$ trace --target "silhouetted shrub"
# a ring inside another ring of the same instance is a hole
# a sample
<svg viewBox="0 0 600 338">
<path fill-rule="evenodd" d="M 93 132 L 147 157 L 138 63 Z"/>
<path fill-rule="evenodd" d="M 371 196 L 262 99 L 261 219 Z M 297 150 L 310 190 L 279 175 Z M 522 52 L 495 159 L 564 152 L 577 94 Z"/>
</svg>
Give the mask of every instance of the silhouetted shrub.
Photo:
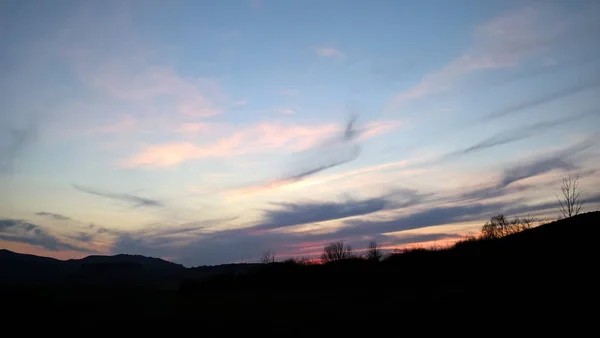
<svg viewBox="0 0 600 338">
<path fill-rule="evenodd" d="M 484 224 L 481 230 L 481 237 L 484 239 L 495 239 L 499 238 L 528 229 L 532 227 L 535 219 L 531 217 L 525 217 L 521 218 L 517 217 L 509 221 L 503 214 L 499 214 L 492 217 L 489 221 Z"/>
</svg>

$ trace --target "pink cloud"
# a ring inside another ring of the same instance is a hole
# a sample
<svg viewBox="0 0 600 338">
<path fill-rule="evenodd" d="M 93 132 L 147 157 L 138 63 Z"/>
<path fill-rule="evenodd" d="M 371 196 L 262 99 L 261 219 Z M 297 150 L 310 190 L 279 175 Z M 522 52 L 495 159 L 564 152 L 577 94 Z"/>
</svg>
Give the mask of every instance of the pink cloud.
<svg viewBox="0 0 600 338">
<path fill-rule="evenodd" d="M 330 47 L 319 47 L 321 48 L 317 48 L 317 53 L 319 56 L 328 57 L 332 57 L 343 58 L 345 55 L 340 51 L 334 48 Z"/>
<path fill-rule="evenodd" d="M 222 138 L 212 143 L 204 145 L 197 145 L 187 142 L 183 142 L 149 146 L 140 153 L 132 157 L 126 161 L 126 166 L 130 167 L 142 165 L 159 166 L 173 166 L 187 160 L 211 157 L 225 157 L 257 153 L 279 149 L 290 151 L 299 151 L 310 147 L 337 130 L 338 126 L 331 124 L 308 126 L 286 125 L 279 123 L 263 123 L 240 130 L 228 137 Z M 202 128 L 203 126 L 195 124 L 187 126 L 188 130 L 196 128 Z"/>
<path fill-rule="evenodd" d="M 378 135 L 390 132 L 399 128 L 405 125 L 403 121 L 375 121 L 367 124 L 362 133 L 358 139 L 361 141 L 374 137 Z"/>
<path fill-rule="evenodd" d="M 210 133 L 211 134 L 222 131 L 227 127 L 222 124 L 217 123 L 199 122 L 185 122 L 180 125 L 177 131 L 183 134 L 191 135 L 202 134 L 206 134 Z"/>
<path fill-rule="evenodd" d="M 81 40 L 81 45 L 70 46 L 63 55 L 74 68 L 77 75 L 86 86 L 105 93 L 117 99 L 129 101 L 138 104 L 155 112 L 167 113 L 171 114 L 175 112 L 182 115 L 200 117 L 206 117 L 220 114 L 227 98 L 223 91 L 214 79 L 184 77 L 177 73 L 169 66 L 147 62 L 146 53 L 154 53 L 133 41 L 130 46 L 124 49 L 108 50 L 95 43 L 93 38 Z"/>
<path fill-rule="evenodd" d="M 296 114 L 296 111 L 292 109 L 288 108 L 281 108 L 283 109 L 279 109 L 278 112 L 285 115 L 291 115 Z"/>
<path fill-rule="evenodd" d="M 144 165 L 162 167 L 176 165 L 187 160 L 214 157 L 226 157 L 260 153 L 268 151 L 281 150 L 294 152 L 305 150 L 322 142 L 332 134 L 341 131 L 341 126 L 334 124 L 328 124 L 304 126 L 279 123 L 261 123 L 243 129 L 209 144 L 199 145 L 188 142 L 178 142 L 166 144 L 148 146 L 141 152 L 128 159 L 125 163 L 126 168 Z M 395 129 L 403 124 L 397 121 L 380 121 L 367 124 L 360 139 L 364 140 Z M 192 133 L 215 129 L 213 125 L 202 123 L 188 123 L 182 125 L 179 130 L 183 132 Z"/>
</svg>

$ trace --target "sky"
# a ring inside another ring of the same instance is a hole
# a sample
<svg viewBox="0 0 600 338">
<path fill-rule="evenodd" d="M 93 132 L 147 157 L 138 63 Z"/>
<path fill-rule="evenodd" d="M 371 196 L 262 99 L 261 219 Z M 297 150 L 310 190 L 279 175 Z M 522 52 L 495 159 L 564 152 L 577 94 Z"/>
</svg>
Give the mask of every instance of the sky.
<svg viewBox="0 0 600 338">
<path fill-rule="evenodd" d="M 163 258 L 189 266 L 255 261 L 269 249 L 278 257 L 316 257 L 328 242 L 342 240 L 360 252 L 374 239 L 387 249 L 448 244 L 478 231 L 488 218 L 500 212 L 510 217 L 531 215 L 545 221 L 560 217 L 556 197 L 565 175 L 578 175 L 586 212 L 600 207 L 600 45 L 600 3 L 596 1 L 457 0 L 399 1 L 234 0 L 220 1 L 21 1 L 9 0 L 0 2 L 0 248 L 63 259 L 78 258 L 94 254 L 139 254 Z"/>
</svg>

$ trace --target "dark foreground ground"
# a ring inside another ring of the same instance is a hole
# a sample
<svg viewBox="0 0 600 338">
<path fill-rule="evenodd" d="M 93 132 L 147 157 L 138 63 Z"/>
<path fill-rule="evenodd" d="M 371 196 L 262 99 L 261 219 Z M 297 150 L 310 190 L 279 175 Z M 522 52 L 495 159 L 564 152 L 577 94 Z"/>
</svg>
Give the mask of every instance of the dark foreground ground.
<svg viewBox="0 0 600 338">
<path fill-rule="evenodd" d="M 24 328 L 20 321 L 49 322 L 47 332 L 85 326 L 99 330 L 133 328 L 140 334 L 160 329 L 179 330 L 201 336 L 259 335 L 264 334 L 283 336 L 310 334 L 318 336 L 331 329 L 338 334 L 357 336 L 380 334 L 427 334 L 447 330 L 493 337 L 510 327 L 514 334 L 562 334 L 577 335 L 590 329 L 597 332 L 598 280 L 597 236 L 600 223 L 600 211 L 548 224 L 496 240 L 466 242 L 447 250 L 433 251 L 419 250 L 393 256 L 379 263 L 354 260 L 321 266 L 308 266 L 278 263 L 258 266 L 248 273 L 215 275 L 209 278 L 195 278 L 190 274 L 183 274 L 177 288 L 168 290 L 122 284 L 96 285 L 68 282 L 45 284 L 14 283 L 1 289 L 4 332 L 13 326 Z"/>
</svg>

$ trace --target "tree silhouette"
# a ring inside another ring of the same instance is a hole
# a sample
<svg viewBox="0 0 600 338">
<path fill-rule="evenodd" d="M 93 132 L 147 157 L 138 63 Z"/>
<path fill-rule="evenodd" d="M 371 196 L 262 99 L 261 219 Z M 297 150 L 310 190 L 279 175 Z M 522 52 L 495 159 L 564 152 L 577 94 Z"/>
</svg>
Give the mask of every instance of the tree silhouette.
<svg viewBox="0 0 600 338">
<path fill-rule="evenodd" d="M 324 263 L 342 260 L 347 259 L 352 257 L 352 249 L 349 245 L 345 245 L 343 241 L 336 241 L 338 242 L 333 242 L 329 244 L 324 247 L 324 251 L 321 257 L 322 262 Z"/>
<path fill-rule="evenodd" d="M 481 230 L 481 237 L 485 239 L 494 239 L 499 238 L 531 228 L 535 220 L 533 217 L 516 217 L 512 220 L 508 220 L 503 214 L 498 214 L 495 216 L 491 217 L 489 221 L 485 223 Z"/>
<path fill-rule="evenodd" d="M 563 178 L 563 182 L 561 187 L 562 197 L 556 196 L 560 206 L 560 210 L 564 218 L 569 218 L 578 214 L 582 207 L 583 203 L 580 199 L 581 191 L 579 187 L 579 177 L 578 175 L 573 179 L 570 174 L 567 177 Z"/>
<path fill-rule="evenodd" d="M 270 248 L 267 252 L 263 253 L 263 254 L 259 260 L 260 263 L 265 264 L 274 263 L 275 261 L 275 255 Z"/>
<path fill-rule="evenodd" d="M 383 254 L 378 243 L 374 241 L 371 241 L 367 249 L 364 254 L 364 258 L 368 260 L 377 261 L 381 260 L 383 256 Z"/>
</svg>

